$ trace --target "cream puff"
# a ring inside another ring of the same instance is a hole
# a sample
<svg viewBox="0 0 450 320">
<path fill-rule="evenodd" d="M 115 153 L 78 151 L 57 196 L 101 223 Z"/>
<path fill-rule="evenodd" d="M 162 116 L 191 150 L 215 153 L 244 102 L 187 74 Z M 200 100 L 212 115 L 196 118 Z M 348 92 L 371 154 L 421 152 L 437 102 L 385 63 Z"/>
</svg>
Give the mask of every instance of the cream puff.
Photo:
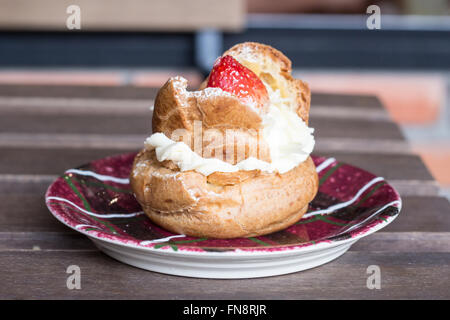
<svg viewBox="0 0 450 320">
<path fill-rule="evenodd" d="M 234 46 L 217 59 L 210 74 L 197 91 L 187 91 L 187 80 L 180 77 L 171 78 L 159 91 L 155 101 L 152 123 L 153 133 L 145 142 L 145 148 L 136 156 L 130 176 L 130 183 L 137 200 L 152 221 L 171 232 L 199 237 L 222 238 L 249 237 L 267 234 L 283 229 L 298 221 L 307 210 L 309 202 L 315 197 L 318 189 L 318 179 L 315 167 L 310 155 L 314 147 L 313 129 L 308 127 L 310 100 L 310 91 L 307 84 L 291 77 L 291 61 L 279 51 L 267 45 L 248 42 Z"/>
</svg>

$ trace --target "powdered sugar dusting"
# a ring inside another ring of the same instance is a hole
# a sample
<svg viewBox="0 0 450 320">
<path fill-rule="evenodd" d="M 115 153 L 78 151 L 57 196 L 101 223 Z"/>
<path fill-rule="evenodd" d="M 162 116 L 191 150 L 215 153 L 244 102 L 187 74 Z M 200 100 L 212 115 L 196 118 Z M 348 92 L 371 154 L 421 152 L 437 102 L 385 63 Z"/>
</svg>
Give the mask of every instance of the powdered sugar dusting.
<svg viewBox="0 0 450 320">
<path fill-rule="evenodd" d="M 207 99 L 209 98 L 221 96 L 234 97 L 233 95 L 219 88 L 214 87 L 206 88 L 202 90 L 192 91 L 187 91 L 187 80 L 181 76 L 172 77 L 169 81 L 171 81 L 173 86 L 181 95 L 185 95 L 187 97 L 193 97 L 197 98 L 202 97 Z"/>
</svg>

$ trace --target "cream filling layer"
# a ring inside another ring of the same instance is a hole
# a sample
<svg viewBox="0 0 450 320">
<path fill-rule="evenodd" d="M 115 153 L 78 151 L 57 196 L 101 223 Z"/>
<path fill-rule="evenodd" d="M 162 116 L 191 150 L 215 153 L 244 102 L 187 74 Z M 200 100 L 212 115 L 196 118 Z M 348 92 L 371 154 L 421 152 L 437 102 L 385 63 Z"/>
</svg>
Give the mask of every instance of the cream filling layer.
<svg viewBox="0 0 450 320">
<path fill-rule="evenodd" d="M 240 170 L 244 170 L 248 171 L 257 169 L 266 172 L 275 172 L 284 173 L 289 171 L 307 159 L 310 154 L 313 150 L 315 143 L 313 135 L 314 129 L 308 127 L 304 121 L 293 111 L 289 107 L 288 101 L 282 98 L 278 90 L 275 91 L 268 87 L 271 104 L 268 113 L 262 115 L 263 121 L 263 138 L 268 143 L 272 161 L 271 163 L 250 157 L 234 165 L 228 163 L 219 159 L 213 158 L 203 158 L 193 151 L 183 142 L 176 142 L 167 137 L 162 133 L 155 133 L 145 140 L 145 145 L 147 149 L 155 149 L 156 156 L 158 161 L 172 160 L 178 167 L 182 171 L 194 170 L 207 176 L 215 172 L 235 172 Z"/>
</svg>

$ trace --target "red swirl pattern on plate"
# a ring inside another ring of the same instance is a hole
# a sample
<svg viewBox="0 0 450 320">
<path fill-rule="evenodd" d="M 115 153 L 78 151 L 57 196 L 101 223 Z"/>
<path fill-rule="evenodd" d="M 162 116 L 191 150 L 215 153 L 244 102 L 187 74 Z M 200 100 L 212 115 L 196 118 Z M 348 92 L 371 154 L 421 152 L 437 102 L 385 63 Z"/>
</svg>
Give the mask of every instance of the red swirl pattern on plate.
<svg viewBox="0 0 450 320">
<path fill-rule="evenodd" d="M 51 184 L 46 193 L 46 203 L 49 209 L 56 218 L 68 226 L 88 236 L 128 246 L 136 246 L 153 250 L 213 252 L 245 251 L 250 252 L 258 251 L 263 252 L 286 250 L 297 250 L 326 243 L 335 244 L 352 238 L 365 236 L 390 223 L 399 213 L 401 206 L 401 200 L 397 191 L 383 179 L 363 170 L 350 165 L 321 157 L 312 157 L 319 171 L 320 186 L 318 194 L 311 203 L 308 211 L 300 221 L 285 229 L 268 235 L 248 238 L 222 239 L 195 238 L 171 233 L 152 223 L 146 216 L 135 199 L 127 181 L 136 153 L 118 155 L 93 161 L 76 169 L 69 170 Z"/>
</svg>

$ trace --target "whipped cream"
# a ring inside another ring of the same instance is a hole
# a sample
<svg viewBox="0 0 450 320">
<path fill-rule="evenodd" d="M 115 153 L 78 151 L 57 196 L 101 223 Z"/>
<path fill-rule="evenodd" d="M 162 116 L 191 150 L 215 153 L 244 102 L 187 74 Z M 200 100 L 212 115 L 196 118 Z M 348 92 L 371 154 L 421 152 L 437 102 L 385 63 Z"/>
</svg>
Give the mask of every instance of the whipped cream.
<svg viewBox="0 0 450 320">
<path fill-rule="evenodd" d="M 147 149 L 155 149 L 156 156 L 158 161 L 172 160 L 182 171 L 194 170 L 207 176 L 215 172 L 235 172 L 241 170 L 253 170 L 258 169 L 264 171 L 270 171 L 270 164 L 266 162 L 253 157 L 248 158 L 234 165 L 228 163 L 216 158 L 203 158 L 193 151 L 192 151 L 188 145 L 183 142 L 176 142 L 168 138 L 162 133 L 155 133 L 145 140 L 145 145 Z"/>
<path fill-rule="evenodd" d="M 272 170 L 282 173 L 289 171 L 307 159 L 310 154 L 313 150 L 315 143 L 313 134 L 314 129 L 308 127 L 302 119 L 284 103 L 277 90 L 276 92 L 269 92 L 271 102 L 268 113 L 262 116 L 263 120 L 263 138 L 269 146 L 270 154 L 272 160 L 271 165 Z"/>
</svg>

